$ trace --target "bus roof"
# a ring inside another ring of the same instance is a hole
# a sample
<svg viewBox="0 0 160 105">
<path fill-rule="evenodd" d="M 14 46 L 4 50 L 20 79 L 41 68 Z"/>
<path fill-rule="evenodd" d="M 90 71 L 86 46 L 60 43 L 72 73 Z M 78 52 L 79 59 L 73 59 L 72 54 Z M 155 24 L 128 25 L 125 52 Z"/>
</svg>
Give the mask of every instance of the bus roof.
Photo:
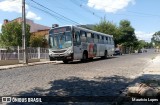
<svg viewBox="0 0 160 105">
<path fill-rule="evenodd" d="M 54 27 L 56 28 L 51 28 L 51 30 L 54 29 L 58 28 L 67 27 L 69 26 L 73 28 L 74 26 L 74 28 L 78 28 L 78 29 L 87 31 L 93 33 L 91 32 L 98 34 L 106 36 L 113 37 L 113 35 L 111 35 L 99 32 L 92 30 L 88 29 L 78 26 L 68 25 L 64 25 L 66 26 Z"/>
<path fill-rule="evenodd" d="M 77 28 L 80 29 L 84 30 L 90 32 L 91 32 L 102 35 L 113 37 L 113 35 L 111 35 L 99 32 L 92 30 L 81 27 L 76 26 L 72 26 Z"/>
</svg>

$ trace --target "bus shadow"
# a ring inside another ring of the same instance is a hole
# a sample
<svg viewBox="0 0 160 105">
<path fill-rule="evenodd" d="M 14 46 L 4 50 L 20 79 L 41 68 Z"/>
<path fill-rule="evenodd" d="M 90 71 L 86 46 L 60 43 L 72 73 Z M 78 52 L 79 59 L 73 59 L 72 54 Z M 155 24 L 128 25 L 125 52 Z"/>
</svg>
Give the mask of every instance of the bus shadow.
<svg viewBox="0 0 160 105">
<path fill-rule="evenodd" d="M 160 75 L 150 74 L 146 74 L 141 76 L 134 79 L 135 80 L 122 76 L 114 75 L 110 77 L 94 77 L 92 80 L 78 77 L 72 76 L 62 79 L 54 80 L 50 80 L 46 85 L 50 86 L 49 88 L 45 88 L 37 87 L 30 89 L 32 90 L 27 90 L 19 92 L 16 96 L 25 97 L 39 97 L 39 96 L 45 99 L 41 101 L 44 103 L 24 103 L 18 102 L 20 103 L 12 102 L 6 104 L 9 105 L 36 105 L 34 104 L 43 105 L 108 105 L 109 102 L 109 105 L 137 105 L 133 103 L 135 102 L 129 101 L 125 101 L 126 92 L 127 87 L 141 81 L 142 83 L 151 84 L 156 84 L 160 87 Z M 157 105 L 159 104 L 148 102 L 150 103 L 144 102 L 143 101 L 139 103 L 138 104 L 139 105 Z M 121 95 L 121 100 L 117 100 L 118 98 Z M 13 94 L 9 96 L 14 96 Z M 87 103 L 87 102 L 91 102 L 92 103 Z M 46 96 L 44 97 L 41 96 Z"/>
<path fill-rule="evenodd" d="M 111 59 L 120 58 L 117 56 L 113 56 L 109 57 L 106 59 L 98 57 L 93 59 L 89 59 L 86 61 L 85 62 L 81 61 L 73 61 L 68 63 L 71 64 L 80 64 L 93 62 L 102 61 Z"/>
<path fill-rule="evenodd" d="M 41 105 L 78 105 L 87 105 L 89 104 L 85 102 L 92 102 L 92 103 L 88 105 L 107 105 L 108 101 L 110 102 L 114 102 L 115 98 L 117 98 L 125 88 L 126 87 L 129 85 L 130 81 L 129 79 L 122 76 L 119 76 L 115 75 L 111 77 L 98 77 L 93 79 L 95 80 L 88 80 L 83 78 L 77 77 L 70 77 L 63 79 L 56 80 L 52 80 L 46 84 L 50 86 L 50 88 L 46 89 L 38 87 L 36 87 L 30 90 L 20 92 L 19 94 L 18 92 L 18 96 L 23 97 L 33 97 L 44 96 L 46 97 L 41 97 L 46 99 L 47 102 L 46 103 L 44 102 L 45 100 L 42 100 L 43 103 L 38 103 Z M 9 103 L 6 105 L 35 105 L 35 103 Z M 100 102 L 99 103 L 99 104 L 96 103 Z"/>
</svg>

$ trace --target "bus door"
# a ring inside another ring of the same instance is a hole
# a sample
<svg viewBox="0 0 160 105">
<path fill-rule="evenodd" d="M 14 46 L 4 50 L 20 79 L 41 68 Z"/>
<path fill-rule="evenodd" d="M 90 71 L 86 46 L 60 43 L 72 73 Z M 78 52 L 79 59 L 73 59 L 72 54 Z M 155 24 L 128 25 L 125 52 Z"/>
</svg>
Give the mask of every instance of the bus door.
<svg viewBox="0 0 160 105">
<path fill-rule="evenodd" d="M 82 52 L 81 45 L 80 36 L 80 32 L 75 30 L 73 33 L 73 40 L 74 38 L 73 42 L 74 48 L 73 47 L 74 53 L 74 59 L 78 59 L 78 60 L 82 58 Z"/>
</svg>

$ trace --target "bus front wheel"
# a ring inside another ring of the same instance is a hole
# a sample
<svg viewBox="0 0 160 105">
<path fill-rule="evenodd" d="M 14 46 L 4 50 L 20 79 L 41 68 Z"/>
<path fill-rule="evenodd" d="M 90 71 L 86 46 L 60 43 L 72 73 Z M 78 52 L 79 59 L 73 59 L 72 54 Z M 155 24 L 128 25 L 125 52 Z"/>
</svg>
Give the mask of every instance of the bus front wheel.
<svg viewBox="0 0 160 105">
<path fill-rule="evenodd" d="M 53 57 L 49 57 L 50 61 L 54 61 Z"/>
<path fill-rule="evenodd" d="M 67 60 L 63 60 L 63 63 L 68 64 L 68 61 Z"/>
<path fill-rule="evenodd" d="M 83 54 L 82 60 L 80 61 L 85 62 L 88 58 L 87 53 L 85 51 Z"/>
<path fill-rule="evenodd" d="M 105 55 L 100 58 L 104 59 L 108 58 L 108 54 L 106 50 L 104 53 L 104 54 Z"/>
</svg>

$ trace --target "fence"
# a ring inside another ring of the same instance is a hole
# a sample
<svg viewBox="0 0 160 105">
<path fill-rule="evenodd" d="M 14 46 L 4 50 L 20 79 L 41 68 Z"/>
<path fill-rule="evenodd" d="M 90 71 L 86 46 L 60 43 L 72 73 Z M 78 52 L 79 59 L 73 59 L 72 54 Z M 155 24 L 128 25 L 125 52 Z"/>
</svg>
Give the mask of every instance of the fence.
<svg viewBox="0 0 160 105">
<path fill-rule="evenodd" d="M 12 47 L 4 48 L 0 48 L 0 60 L 22 60 L 23 58 L 23 48 L 18 46 L 19 47 Z M 43 48 L 37 47 L 39 48 L 28 47 L 27 49 L 28 55 L 28 59 L 49 59 L 49 55 L 48 48 Z"/>
</svg>

